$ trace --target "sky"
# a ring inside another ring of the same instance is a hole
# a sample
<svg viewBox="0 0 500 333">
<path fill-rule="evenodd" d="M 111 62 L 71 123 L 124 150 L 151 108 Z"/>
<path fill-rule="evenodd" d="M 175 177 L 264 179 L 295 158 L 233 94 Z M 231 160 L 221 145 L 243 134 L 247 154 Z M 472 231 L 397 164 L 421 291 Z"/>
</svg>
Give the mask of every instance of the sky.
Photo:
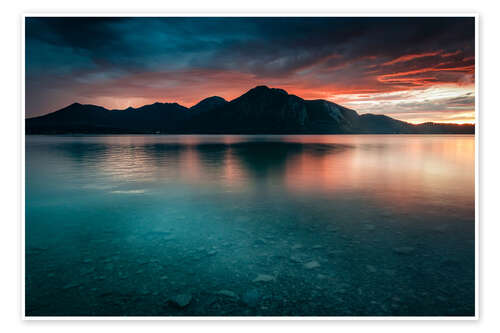
<svg viewBox="0 0 500 333">
<path fill-rule="evenodd" d="M 325 99 L 364 113 L 385 114 L 394 118 L 414 123 L 427 122 L 474 123 L 475 30 L 473 17 L 375 17 L 196 17 L 192 18 L 120 17 L 109 18 L 61 17 L 27 17 L 25 24 L 25 102 L 26 118 L 49 113 L 76 102 L 99 105 L 111 109 L 124 109 L 159 102 L 174 102 L 189 107 L 206 97 L 220 96 L 230 101 L 258 85 L 280 88 L 305 99 Z"/>
</svg>

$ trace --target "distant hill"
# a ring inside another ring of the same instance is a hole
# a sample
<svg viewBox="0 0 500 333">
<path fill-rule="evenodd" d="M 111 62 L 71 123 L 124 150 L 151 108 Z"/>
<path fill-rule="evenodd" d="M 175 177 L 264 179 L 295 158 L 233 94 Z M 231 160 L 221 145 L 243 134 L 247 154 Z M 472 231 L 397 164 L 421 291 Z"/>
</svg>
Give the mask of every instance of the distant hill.
<svg viewBox="0 0 500 333">
<path fill-rule="evenodd" d="M 212 110 L 228 103 L 224 98 L 217 96 L 213 96 L 205 99 L 204 99 L 195 105 L 190 108 L 191 111 L 196 113 L 200 113 Z"/>
<path fill-rule="evenodd" d="M 236 134 L 281 134 L 439 134 L 474 134 L 475 125 L 466 125 L 427 123 L 416 125 L 394 119 L 384 115 L 366 114 L 360 115 L 355 111 L 325 100 L 305 100 L 280 89 L 269 88 L 265 86 L 257 86 L 239 97 L 229 102 L 220 97 L 215 96 L 206 98 L 189 109 L 176 103 L 156 103 L 138 108 L 128 108 L 124 110 L 109 110 L 99 106 L 74 103 L 58 111 L 42 116 L 26 119 L 26 134 L 106 133 L 153 133 L 192 134 L 196 133 L 217 134 L 227 133 Z"/>
</svg>

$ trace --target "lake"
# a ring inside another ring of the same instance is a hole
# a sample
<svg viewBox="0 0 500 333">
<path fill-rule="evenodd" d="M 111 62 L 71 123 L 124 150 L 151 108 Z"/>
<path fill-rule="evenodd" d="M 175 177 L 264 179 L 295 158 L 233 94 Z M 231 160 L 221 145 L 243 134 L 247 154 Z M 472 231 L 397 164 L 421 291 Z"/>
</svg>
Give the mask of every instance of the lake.
<svg viewBox="0 0 500 333">
<path fill-rule="evenodd" d="M 107 136 L 26 136 L 25 247 L 26 316 L 474 316 L 475 271 L 474 136 L 468 135 L 170 135 L 111 135 Z"/>
</svg>

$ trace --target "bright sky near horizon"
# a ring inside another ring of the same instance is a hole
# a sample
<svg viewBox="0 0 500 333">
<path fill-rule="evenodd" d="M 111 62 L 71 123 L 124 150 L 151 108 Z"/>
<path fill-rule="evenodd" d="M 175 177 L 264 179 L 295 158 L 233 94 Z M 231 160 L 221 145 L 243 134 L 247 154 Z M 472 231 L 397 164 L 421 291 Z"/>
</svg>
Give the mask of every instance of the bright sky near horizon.
<svg viewBox="0 0 500 333">
<path fill-rule="evenodd" d="M 49 113 L 75 102 L 100 105 L 112 109 L 122 109 L 158 102 L 176 102 L 188 107 L 207 97 L 216 95 L 230 100 L 258 85 L 280 88 L 306 99 L 326 99 L 364 113 L 376 113 L 415 123 L 430 122 L 474 123 L 475 34 L 473 17 L 392 17 L 327 18 L 323 17 L 265 17 L 157 18 L 153 17 L 131 18 L 47 18 L 26 18 L 26 117 Z"/>
</svg>

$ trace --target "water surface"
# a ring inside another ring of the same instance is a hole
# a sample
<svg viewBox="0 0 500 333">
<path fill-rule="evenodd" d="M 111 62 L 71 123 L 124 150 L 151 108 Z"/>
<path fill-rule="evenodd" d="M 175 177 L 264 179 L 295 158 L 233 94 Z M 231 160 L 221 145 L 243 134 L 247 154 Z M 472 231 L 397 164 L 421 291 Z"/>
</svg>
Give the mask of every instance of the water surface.
<svg viewBox="0 0 500 333">
<path fill-rule="evenodd" d="M 309 316 L 397 316 L 474 315 L 474 135 L 413 135 L 167 136 L 26 136 L 26 314 L 36 316 L 142 315 Z"/>
</svg>

